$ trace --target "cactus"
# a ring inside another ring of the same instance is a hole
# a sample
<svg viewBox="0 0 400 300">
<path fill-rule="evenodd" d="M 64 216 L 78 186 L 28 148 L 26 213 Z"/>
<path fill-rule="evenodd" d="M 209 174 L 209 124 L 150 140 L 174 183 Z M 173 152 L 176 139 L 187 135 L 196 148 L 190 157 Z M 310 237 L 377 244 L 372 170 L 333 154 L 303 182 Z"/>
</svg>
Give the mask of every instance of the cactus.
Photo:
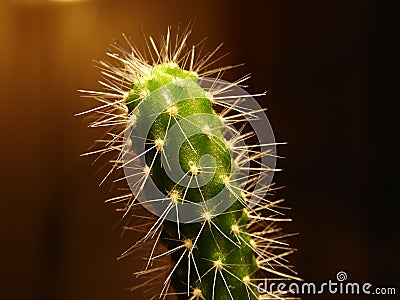
<svg viewBox="0 0 400 300">
<path fill-rule="evenodd" d="M 268 276 L 297 279 L 284 271 L 293 272 L 284 257 L 295 251 L 282 240 L 286 237 L 276 224 L 280 221 L 288 221 L 278 209 L 281 201 L 269 201 L 262 196 L 272 190 L 270 184 L 257 186 L 257 179 L 270 175 L 274 168 L 263 163 L 262 158 L 276 155 L 270 148 L 264 149 L 266 145 L 245 143 L 252 136 L 251 132 L 243 133 L 244 126 L 238 128 L 237 124 L 248 120 L 261 111 L 251 111 L 239 105 L 248 95 L 224 96 L 224 91 L 240 85 L 247 77 L 231 84 L 225 82 L 216 89 L 220 79 L 209 80 L 207 76 L 223 71 L 229 67 L 206 71 L 215 52 L 211 52 L 202 59 L 196 59 L 194 46 L 184 53 L 190 31 L 177 38 L 173 48 L 169 29 L 159 48 L 151 37 L 148 49 L 152 61 L 148 62 L 125 35 L 129 50 L 115 42 L 113 51 L 108 53 L 115 63 L 99 62 L 105 81 L 99 81 L 107 90 L 102 92 L 82 90 L 88 96 L 100 101 L 101 105 L 85 112 L 100 115 L 91 127 L 107 126 L 111 129 L 107 134 L 108 138 L 100 140 L 106 147 L 90 152 L 103 154 L 116 150 L 117 156 L 112 159 L 112 167 L 107 176 L 123 169 L 125 174 L 117 178 L 127 180 L 132 193 L 112 198 L 110 202 L 124 202 L 123 217 L 130 220 L 127 228 L 134 229 L 141 228 L 144 236 L 121 256 L 127 255 L 146 244 L 151 245 L 144 269 L 135 274 L 151 278 L 143 283 L 149 286 L 151 279 L 162 277 L 158 293 L 152 289 L 154 297 L 175 295 L 180 299 L 260 299 L 264 296 L 280 299 L 284 296 L 281 291 L 260 291 L 257 287 L 257 276 L 269 274 Z M 170 256 L 170 265 L 157 267 L 156 261 Z M 133 213 L 141 205 L 154 214 Z M 158 193 L 156 197 L 149 192 L 149 180 Z M 212 83 L 208 88 L 204 87 L 203 81 Z M 135 216 L 136 221 L 132 222 L 130 216 Z"/>
</svg>

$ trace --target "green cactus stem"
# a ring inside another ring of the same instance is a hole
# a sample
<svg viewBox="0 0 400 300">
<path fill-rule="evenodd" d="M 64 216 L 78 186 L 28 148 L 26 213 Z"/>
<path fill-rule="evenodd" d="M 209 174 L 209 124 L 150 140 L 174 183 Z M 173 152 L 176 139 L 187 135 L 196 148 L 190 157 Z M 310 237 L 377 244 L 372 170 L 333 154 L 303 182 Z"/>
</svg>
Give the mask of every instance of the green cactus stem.
<svg viewBox="0 0 400 300">
<path fill-rule="evenodd" d="M 235 174 L 231 174 L 231 167 L 233 163 L 230 150 L 221 130 L 222 123 L 216 126 L 208 123 L 210 119 L 199 120 L 199 127 L 217 128 L 217 131 L 200 133 L 189 138 L 180 149 L 180 165 L 184 171 L 195 176 L 200 176 L 202 172 L 199 163 L 200 157 L 207 154 L 212 156 L 216 160 L 215 174 L 209 182 L 200 188 L 190 188 L 185 191 L 185 187 L 178 185 L 169 178 L 165 171 L 166 166 L 161 163 L 161 153 L 169 140 L 168 130 L 178 121 L 194 114 L 206 114 L 217 115 L 213 108 L 213 102 L 209 95 L 199 86 L 196 73 L 183 70 L 177 65 L 172 63 L 167 63 L 154 66 L 151 77 L 145 80 L 132 84 L 131 92 L 127 98 L 128 113 L 137 115 L 137 124 L 141 123 L 141 118 L 147 118 L 146 113 L 139 104 L 143 101 L 153 101 L 152 105 L 166 107 L 153 124 L 147 136 L 147 150 L 154 146 L 146 155 L 147 166 L 151 167 L 150 174 L 159 189 L 170 195 L 171 201 L 185 201 L 200 202 L 204 200 L 208 200 L 217 194 L 227 185 L 231 184 Z M 178 264 L 172 277 L 172 285 L 182 299 L 188 299 L 187 294 L 181 294 L 187 291 L 187 279 L 188 261 L 180 259 L 184 251 L 191 252 L 199 274 L 205 274 L 202 278 L 194 271 L 190 274 L 192 287 L 206 299 L 248 299 L 250 294 L 251 299 L 256 299 L 258 294 L 256 289 L 248 285 L 249 281 L 254 277 L 258 267 L 253 251 L 249 246 L 251 242 L 250 237 L 246 231 L 248 220 L 247 212 L 242 203 L 235 199 L 233 204 L 224 214 L 212 218 L 211 214 L 205 215 L 206 227 L 202 223 L 186 224 L 179 224 L 179 229 L 177 222 L 165 221 L 161 237 L 164 244 L 171 250 L 183 245 L 182 249 L 173 253 L 171 258 Z M 182 97 L 182 92 L 187 94 L 186 100 L 168 104 L 162 94 L 158 97 L 148 97 L 143 100 L 139 97 L 145 93 L 150 95 L 158 89 L 168 85 L 171 97 Z M 142 136 L 139 125 L 132 132 L 138 136 Z M 239 235 L 242 242 L 237 243 Z M 230 193 L 228 197 L 235 197 Z"/>
<path fill-rule="evenodd" d="M 104 154 L 114 151 L 117 155 L 111 160 L 112 168 L 108 175 L 124 171 L 124 175 L 117 178 L 128 182 L 130 193 L 111 198 L 110 202 L 123 203 L 123 218 L 129 219 L 126 228 L 142 232 L 144 236 L 121 256 L 130 254 L 140 247 L 150 245 L 144 268 L 135 274 L 147 280 L 137 287 L 148 286 L 147 291 L 152 292 L 151 299 L 173 295 L 180 299 L 197 300 L 246 300 L 263 299 L 265 293 L 271 299 L 285 299 L 285 293 L 278 290 L 269 291 L 258 288 L 258 279 L 264 276 L 269 279 L 277 278 L 298 279 L 285 258 L 295 251 L 284 242 L 285 236 L 277 224 L 281 221 L 288 221 L 280 211 L 281 200 L 270 201 L 264 198 L 271 185 L 262 181 L 275 168 L 264 164 L 263 158 L 276 156 L 275 152 L 265 147 L 268 143 L 248 144 L 247 139 L 253 135 L 251 131 L 244 133 L 245 124 L 263 109 L 244 108 L 236 103 L 253 94 L 226 96 L 222 90 L 204 88 L 202 79 L 212 74 L 218 74 L 229 67 L 206 70 L 215 51 L 210 52 L 200 59 L 196 59 L 194 46 L 188 51 L 184 51 L 190 30 L 172 44 L 169 29 L 159 48 L 151 37 L 147 56 L 152 58 L 150 62 L 135 48 L 130 40 L 124 36 L 130 49 L 125 49 L 119 44 L 113 44 L 114 51 L 107 53 L 114 63 L 99 61 L 103 80 L 99 83 L 107 90 L 103 91 L 82 90 L 86 95 L 99 101 L 100 105 L 80 114 L 90 113 L 99 116 L 90 126 L 110 128 L 105 137 L 98 141 L 103 144 L 101 149 L 92 151 L 86 154 Z M 147 192 L 148 183 L 157 190 L 157 198 Z M 237 82 L 227 84 L 226 89 L 236 87 L 247 78 L 243 78 Z M 155 266 L 166 257 L 170 258 L 170 265 Z M 148 209 L 149 214 L 134 211 L 141 205 Z M 194 219 L 183 218 L 193 214 L 198 217 Z M 216 106 L 222 107 L 222 111 L 214 110 Z M 154 280 L 156 286 L 150 286 Z"/>
</svg>

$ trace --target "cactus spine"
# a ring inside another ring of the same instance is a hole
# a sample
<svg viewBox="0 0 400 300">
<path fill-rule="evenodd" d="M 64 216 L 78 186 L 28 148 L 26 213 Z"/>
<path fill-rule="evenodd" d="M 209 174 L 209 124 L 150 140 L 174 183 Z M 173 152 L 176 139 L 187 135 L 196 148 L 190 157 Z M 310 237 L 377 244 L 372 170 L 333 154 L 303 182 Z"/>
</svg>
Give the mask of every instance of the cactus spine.
<svg viewBox="0 0 400 300">
<path fill-rule="evenodd" d="M 283 236 L 276 225 L 276 221 L 285 221 L 275 209 L 280 201 L 272 202 L 262 199 L 255 205 L 250 205 L 248 197 L 258 193 L 253 189 L 256 177 L 250 175 L 244 185 L 238 183 L 240 170 L 247 163 L 252 163 L 249 169 L 258 173 L 270 170 L 259 162 L 259 158 L 269 153 L 256 151 L 250 146 L 236 146 L 234 138 L 227 140 L 224 135 L 224 131 L 232 128 L 232 122 L 228 121 L 252 112 L 245 112 L 222 98 L 214 99 L 212 94 L 202 88 L 199 82 L 204 74 L 208 75 L 213 72 L 201 73 L 202 68 L 211 57 L 213 52 L 195 65 L 195 47 L 182 55 L 189 32 L 175 45 L 175 51 L 171 51 L 169 31 L 160 48 L 149 38 L 156 57 L 151 64 L 147 63 L 128 39 L 129 52 L 115 44 L 116 52 L 109 53 L 120 65 L 99 62 L 106 81 L 99 82 L 109 90 L 104 92 L 84 91 L 104 104 L 89 111 L 100 114 L 100 118 L 92 126 L 109 125 L 114 128 L 122 124 L 128 126 L 124 129 L 110 133 L 111 138 L 106 141 L 106 146 L 100 153 L 117 150 L 119 154 L 113 161 L 112 172 L 134 160 L 143 159 L 146 168 L 135 175 L 140 174 L 134 193 L 110 199 L 117 202 L 125 201 L 124 216 L 128 216 L 138 206 L 137 194 L 141 192 L 147 180 L 152 180 L 157 188 L 165 195 L 161 198 L 147 200 L 165 204 L 163 213 L 158 217 L 154 216 L 144 237 L 136 243 L 135 247 L 148 243 L 154 243 L 144 271 L 137 274 L 151 274 L 160 271 L 159 267 L 152 269 L 153 261 L 170 254 L 172 265 L 165 272 L 158 295 L 165 296 L 175 294 L 180 299 L 261 299 L 260 292 L 257 288 L 256 277 L 260 271 L 288 278 L 295 278 L 278 270 L 287 267 L 285 257 L 294 251 L 289 246 L 280 240 Z M 178 209 L 182 203 L 192 203 L 200 208 L 201 218 L 188 223 L 180 221 Z M 175 150 L 179 166 L 190 180 L 185 183 L 170 177 L 171 149 L 180 146 Z M 226 210 L 217 213 L 204 203 L 220 194 L 222 190 L 229 191 L 223 195 L 231 204 Z M 234 153 L 252 153 L 248 159 L 234 159 Z M 263 291 L 271 297 L 282 298 L 280 292 Z M 226 110 L 221 114 L 217 114 L 213 107 L 220 104 Z M 166 214 L 176 210 L 175 220 L 166 219 Z M 126 151 L 136 154 L 128 161 L 123 156 Z M 203 157 L 212 157 L 213 164 L 202 163 Z M 157 253 L 159 241 L 168 249 Z M 145 143 L 143 148 L 136 146 L 141 140 Z M 226 112 L 238 112 L 225 118 Z M 189 134 L 190 127 L 195 128 L 194 134 Z M 143 126 L 151 120 L 149 128 Z M 233 129 L 239 136 L 242 131 Z"/>
</svg>

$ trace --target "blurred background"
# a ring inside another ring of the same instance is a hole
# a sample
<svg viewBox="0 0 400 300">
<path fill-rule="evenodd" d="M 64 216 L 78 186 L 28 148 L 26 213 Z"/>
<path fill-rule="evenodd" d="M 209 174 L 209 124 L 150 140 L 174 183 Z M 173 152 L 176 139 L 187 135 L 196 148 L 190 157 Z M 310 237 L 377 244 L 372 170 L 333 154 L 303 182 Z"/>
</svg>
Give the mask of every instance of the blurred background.
<svg viewBox="0 0 400 300">
<path fill-rule="evenodd" d="M 1 170 L 0 177 L 1 262 L 0 299 L 136 299 L 139 293 L 133 294 L 125 290 L 135 284 L 133 260 L 116 261 L 117 256 L 133 242 L 129 236 L 120 237 L 121 228 L 115 225 L 120 217 L 112 205 L 102 203 L 110 196 L 109 185 L 97 186 L 105 171 L 98 171 L 102 163 L 92 166 L 93 158 L 78 156 L 90 147 L 101 131 L 86 128 L 85 118 L 73 116 L 93 105 L 93 101 L 81 98 L 76 89 L 98 89 L 98 73 L 91 60 L 104 58 L 107 46 L 124 33 L 143 46 L 140 28 L 157 38 L 171 25 L 173 29 L 194 22 L 190 44 L 207 37 L 205 49 L 211 50 L 224 41 L 221 53 L 231 52 L 220 64 L 246 63 L 243 67 L 227 72 L 224 80 L 234 80 L 250 72 L 249 91 L 254 93 L 268 90 L 268 95 L 258 100 L 266 108 L 278 142 L 287 141 L 288 145 L 279 147 L 279 153 L 287 158 L 277 161 L 284 172 L 275 175 L 277 184 L 286 187 L 277 194 L 286 198 L 292 223 L 285 226 L 286 232 L 300 232 L 299 236 L 291 239 L 291 244 L 300 250 L 290 258 L 302 278 L 308 281 L 321 282 L 334 279 L 338 271 L 346 271 L 350 281 L 369 282 L 377 286 L 396 286 L 399 294 L 399 219 L 398 200 L 399 173 L 395 165 L 397 160 L 398 116 L 395 104 L 399 99 L 399 48 L 395 41 L 399 36 L 399 1 L 195 1 L 67 0 L 59 1 L 37 0 L 1 0 L 0 7 Z M 323 295 L 318 298 L 341 299 L 345 296 Z M 396 299 L 388 296 L 381 299 Z"/>
</svg>

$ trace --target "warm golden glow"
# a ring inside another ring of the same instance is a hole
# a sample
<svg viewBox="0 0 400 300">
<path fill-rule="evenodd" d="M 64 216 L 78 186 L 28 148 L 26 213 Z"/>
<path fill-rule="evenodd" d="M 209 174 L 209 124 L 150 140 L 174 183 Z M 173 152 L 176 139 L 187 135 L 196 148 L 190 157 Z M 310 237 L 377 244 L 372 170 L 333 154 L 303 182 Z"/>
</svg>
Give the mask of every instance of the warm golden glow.
<svg viewBox="0 0 400 300">
<path fill-rule="evenodd" d="M 48 0 L 51 2 L 69 3 L 80 2 L 84 2 L 89 0 Z"/>
</svg>

